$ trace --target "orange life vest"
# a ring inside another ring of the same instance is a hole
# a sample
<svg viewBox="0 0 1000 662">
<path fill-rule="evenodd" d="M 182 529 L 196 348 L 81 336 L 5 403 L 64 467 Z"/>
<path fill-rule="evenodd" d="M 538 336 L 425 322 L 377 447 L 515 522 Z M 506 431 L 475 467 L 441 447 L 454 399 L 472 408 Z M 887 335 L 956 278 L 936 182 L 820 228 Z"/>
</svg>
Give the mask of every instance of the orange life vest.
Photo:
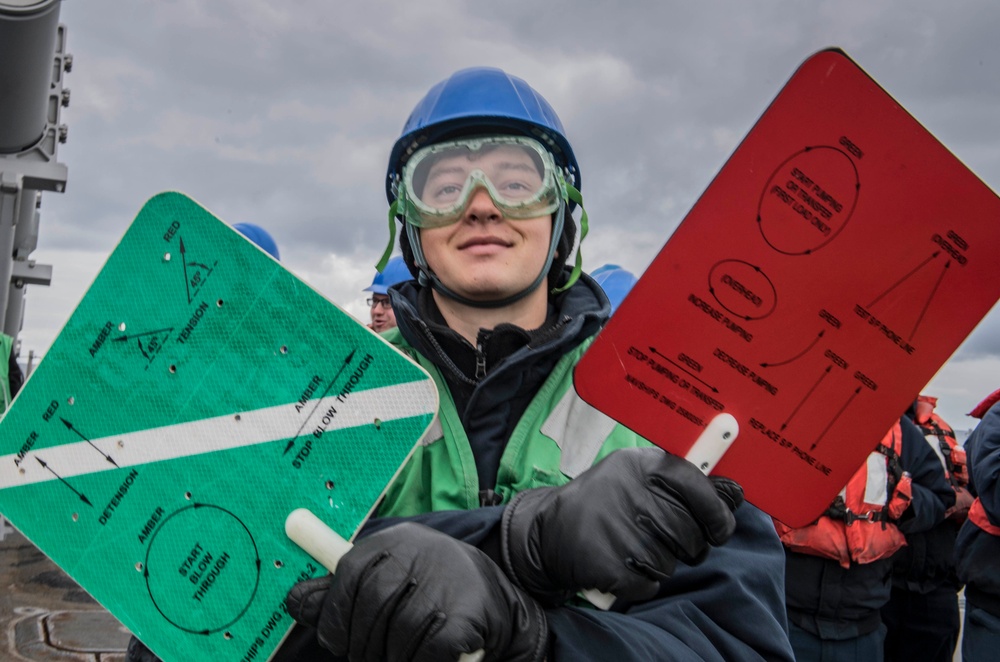
<svg viewBox="0 0 1000 662">
<path fill-rule="evenodd" d="M 910 504 L 912 490 L 909 474 L 903 472 L 900 463 L 902 432 L 898 421 L 867 459 L 865 464 L 855 473 L 827 511 L 812 524 L 802 528 L 791 528 L 777 521 L 774 522 L 777 533 L 786 547 L 793 551 L 833 559 L 846 569 L 853 563 L 864 564 L 889 557 L 907 542 L 895 523 Z"/>
<path fill-rule="evenodd" d="M 925 437 L 932 445 L 943 464 L 949 480 L 954 489 L 965 488 L 968 484 L 968 473 L 965 449 L 957 443 L 957 438 L 952 428 L 940 417 L 934 411 L 937 401 L 937 397 L 921 395 L 917 399 L 916 415 L 914 421 L 921 430 Z"/>
</svg>

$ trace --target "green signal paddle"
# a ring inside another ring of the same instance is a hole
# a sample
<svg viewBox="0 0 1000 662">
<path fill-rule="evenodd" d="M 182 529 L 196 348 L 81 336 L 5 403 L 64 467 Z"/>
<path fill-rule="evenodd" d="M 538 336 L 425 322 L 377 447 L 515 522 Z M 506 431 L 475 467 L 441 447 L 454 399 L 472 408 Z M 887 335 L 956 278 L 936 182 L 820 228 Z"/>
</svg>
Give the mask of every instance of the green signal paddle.
<svg viewBox="0 0 1000 662">
<path fill-rule="evenodd" d="M 284 610 L 284 596 L 294 583 L 327 571 L 284 535 L 288 513 L 305 507 L 346 541 L 352 539 L 435 416 L 438 399 L 433 382 L 423 370 L 194 201 L 179 193 L 161 193 L 147 202 L 0 424 L 0 512 L 164 660 L 267 660 L 293 624 Z"/>
</svg>

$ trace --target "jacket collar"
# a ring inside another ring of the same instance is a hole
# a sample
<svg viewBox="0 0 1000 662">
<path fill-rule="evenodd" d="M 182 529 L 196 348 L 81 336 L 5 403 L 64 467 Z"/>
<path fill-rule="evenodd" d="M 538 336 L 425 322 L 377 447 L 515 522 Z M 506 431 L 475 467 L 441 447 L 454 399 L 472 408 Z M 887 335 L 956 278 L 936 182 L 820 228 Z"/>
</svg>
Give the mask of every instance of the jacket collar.
<svg viewBox="0 0 1000 662">
<path fill-rule="evenodd" d="M 604 292 L 594 280 L 584 273 L 573 287 L 549 300 L 549 311 L 545 325 L 535 330 L 527 330 L 511 325 L 500 325 L 492 330 L 480 330 L 480 340 L 486 339 L 488 347 L 481 347 L 485 354 L 487 373 L 502 365 L 506 367 L 535 359 L 540 354 L 558 350 L 566 353 L 597 332 L 606 321 L 610 313 L 610 305 Z M 389 292 L 396 318 L 398 329 L 404 340 L 448 374 L 467 383 L 477 383 L 475 368 L 469 366 L 470 356 L 474 362 L 477 349 L 448 327 L 433 301 L 429 288 L 422 288 L 414 281 L 406 281 L 390 288 Z"/>
</svg>

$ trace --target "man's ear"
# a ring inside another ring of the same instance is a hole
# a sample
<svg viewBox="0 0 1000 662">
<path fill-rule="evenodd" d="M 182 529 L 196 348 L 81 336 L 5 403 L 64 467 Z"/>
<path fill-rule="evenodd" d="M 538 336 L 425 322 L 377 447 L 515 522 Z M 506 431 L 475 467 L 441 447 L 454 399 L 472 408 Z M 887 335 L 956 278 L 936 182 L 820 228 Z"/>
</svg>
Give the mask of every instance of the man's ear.
<svg viewBox="0 0 1000 662">
<path fill-rule="evenodd" d="M 414 254 L 410 243 L 405 224 L 404 225 L 399 235 L 399 243 L 403 260 L 414 279 L 419 278 L 419 269 L 416 267 Z"/>
</svg>

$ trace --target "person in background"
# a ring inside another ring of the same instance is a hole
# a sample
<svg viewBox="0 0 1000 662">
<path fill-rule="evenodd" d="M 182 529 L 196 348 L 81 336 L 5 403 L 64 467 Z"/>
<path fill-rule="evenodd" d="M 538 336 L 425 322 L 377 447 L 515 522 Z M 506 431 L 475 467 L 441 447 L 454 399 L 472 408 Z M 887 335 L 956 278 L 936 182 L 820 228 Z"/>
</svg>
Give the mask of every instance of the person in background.
<svg viewBox="0 0 1000 662">
<path fill-rule="evenodd" d="M 591 276 L 601 287 L 609 299 L 611 306 L 611 315 L 615 312 L 622 301 L 637 281 L 637 277 L 631 272 L 615 264 L 605 264 L 591 272 Z"/>
<path fill-rule="evenodd" d="M 249 223 L 235 223 L 233 227 L 260 248 L 269 254 L 276 260 L 280 260 L 280 253 L 277 244 L 271 235 L 265 230 L 259 226 Z"/>
<path fill-rule="evenodd" d="M 938 398 L 920 394 L 905 415 L 917 425 L 940 464 L 940 469 L 955 493 L 957 503 L 947 511 L 944 520 L 926 531 L 906 533 L 906 545 L 893 556 L 893 575 L 890 601 L 880 611 L 887 630 L 885 641 L 885 661 L 890 662 L 918 660 L 930 662 L 950 662 L 953 658 L 960 628 L 958 593 L 961 587 L 955 573 L 954 546 L 958 531 L 966 518 L 972 498 L 967 489 L 968 475 L 964 448 L 958 444 L 953 429 L 934 410 Z"/>
<path fill-rule="evenodd" d="M 984 662 L 997 660 L 1000 649 L 1000 403 L 1000 389 L 981 402 L 969 415 L 981 420 L 965 443 L 969 472 L 969 491 L 974 497 L 967 519 L 960 529 L 956 543 L 956 567 L 959 580 L 965 584 L 965 612 L 961 650 L 963 662 Z"/>
<path fill-rule="evenodd" d="M 891 428 L 818 521 L 804 527 L 791 528 L 775 520 L 775 525 L 786 551 L 786 597 L 790 638 L 797 662 L 880 662 L 884 655 L 885 628 L 879 611 L 890 598 L 892 555 L 906 544 L 904 535 L 929 530 L 944 519 L 946 509 L 954 504 L 955 496 L 934 453 L 911 420 L 904 416 Z"/>
<path fill-rule="evenodd" d="M 662 451 L 580 400 L 572 386 L 572 370 L 608 317 L 611 308 L 599 285 L 582 271 L 575 239 L 586 235 L 578 164 L 559 118 L 549 104 L 525 82 L 496 68 L 462 69 L 432 88 L 414 109 L 391 153 L 386 180 L 392 237 L 401 220 L 400 249 L 413 278 L 388 289 L 398 326 L 384 336 L 431 374 L 441 395 L 437 422 L 419 444 L 333 576 L 306 580 L 289 591 L 287 611 L 304 626 L 291 632 L 275 660 L 457 660 L 460 653 L 484 650 L 486 660 L 545 661 L 615 660 L 791 660 L 783 602 L 783 555 L 769 518 L 742 499 L 742 488 L 728 478 L 704 476 L 692 463 Z M 611 593 L 612 609 L 598 610 L 577 596 L 585 588 Z M 390 239 L 383 265 L 396 241 Z"/>
<path fill-rule="evenodd" d="M 372 293 L 366 302 L 370 309 L 371 322 L 368 326 L 373 330 L 380 333 L 396 326 L 396 320 L 388 292 L 389 288 L 399 283 L 413 278 L 402 257 L 397 256 L 390 259 L 382 271 L 377 271 L 371 285 L 363 290 Z"/>
</svg>

